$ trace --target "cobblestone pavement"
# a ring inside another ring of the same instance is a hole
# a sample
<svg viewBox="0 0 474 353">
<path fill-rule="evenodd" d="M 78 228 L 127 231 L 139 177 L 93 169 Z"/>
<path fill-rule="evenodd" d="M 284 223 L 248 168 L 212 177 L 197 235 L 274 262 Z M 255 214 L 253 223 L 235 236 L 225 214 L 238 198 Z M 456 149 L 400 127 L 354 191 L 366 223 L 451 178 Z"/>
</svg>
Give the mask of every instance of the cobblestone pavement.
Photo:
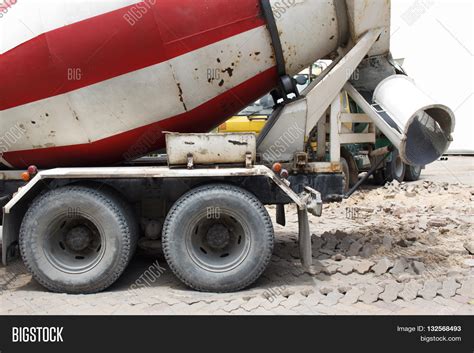
<svg viewBox="0 0 474 353">
<path fill-rule="evenodd" d="M 120 280 L 106 292 L 87 296 L 49 293 L 33 280 L 19 261 L 7 268 L 0 267 L 0 314 L 216 314 L 322 314 L 366 314 L 370 315 L 391 314 L 474 315 L 474 236 L 473 217 L 474 187 L 460 185 L 422 181 L 412 184 L 392 184 L 380 189 L 367 188 L 341 204 L 325 205 L 323 218 L 312 218 L 314 264 L 309 273 L 303 270 L 298 260 L 297 233 L 297 217 L 294 207 L 287 210 L 287 228 L 275 225 L 276 241 L 274 256 L 266 272 L 250 289 L 238 293 L 226 294 L 199 293 L 189 290 L 176 279 L 167 266 L 162 256 L 137 255 Z M 133 286 L 148 269 L 154 269 L 145 286 Z M 275 208 L 269 208 L 272 215 Z"/>
</svg>

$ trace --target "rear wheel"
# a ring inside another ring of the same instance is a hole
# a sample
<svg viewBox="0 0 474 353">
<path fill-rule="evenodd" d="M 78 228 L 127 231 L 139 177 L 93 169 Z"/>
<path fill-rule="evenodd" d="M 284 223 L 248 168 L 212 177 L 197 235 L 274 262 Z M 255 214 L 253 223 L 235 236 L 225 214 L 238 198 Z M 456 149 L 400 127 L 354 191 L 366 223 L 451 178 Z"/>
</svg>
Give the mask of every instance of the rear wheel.
<svg viewBox="0 0 474 353">
<path fill-rule="evenodd" d="M 345 161 L 347 163 L 348 171 L 348 177 L 349 187 L 353 187 L 358 182 L 359 178 L 359 170 L 356 162 L 353 155 L 349 150 L 342 146 L 341 151 L 341 156 Z"/>
<path fill-rule="evenodd" d="M 138 234 L 138 229 L 132 209 L 117 195 L 111 191 L 98 191 L 88 187 L 72 186 L 53 190 L 37 198 L 30 207 L 23 220 L 20 231 L 20 248 L 23 261 L 38 282 L 51 291 L 78 294 L 94 293 L 106 289 L 118 279 L 130 260 L 135 250 Z"/>
<path fill-rule="evenodd" d="M 376 170 L 373 175 L 374 181 L 376 185 L 384 185 L 386 182 L 385 170 L 382 168 L 383 169 Z"/>
<path fill-rule="evenodd" d="M 406 165 L 406 167 L 405 180 L 410 182 L 414 181 L 418 181 L 420 178 L 422 170 L 422 167 L 420 166 L 416 166 Z"/>
<path fill-rule="evenodd" d="M 391 157 L 391 161 L 386 164 L 385 172 L 386 180 L 390 182 L 396 180 L 399 182 L 403 182 L 405 178 L 406 166 L 402 160 L 398 151 L 399 150 L 394 150 Z"/>
<path fill-rule="evenodd" d="M 341 158 L 341 167 L 344 177 L 344 192 L 346 193 L 349 191 L 350 187 L 350 173 L 349 166 L 346 160 L 347 159 Z"/>
<path fill-rule="evenodd" d="M 174 273 L 184 283 L 195 290 L 215 292 L 226 292 L 237 291 L 249 286 L 263 273 L 271 259 L 274 235 L 272 222 L 265 208 L 255 196 L 243 189 L 229 185 L 215 184 L 201 187 L 191 191 L 178 200 L 169 212 L 164 225 L 163 236 L 163 248 L 167 262 Z"/>
</svg>

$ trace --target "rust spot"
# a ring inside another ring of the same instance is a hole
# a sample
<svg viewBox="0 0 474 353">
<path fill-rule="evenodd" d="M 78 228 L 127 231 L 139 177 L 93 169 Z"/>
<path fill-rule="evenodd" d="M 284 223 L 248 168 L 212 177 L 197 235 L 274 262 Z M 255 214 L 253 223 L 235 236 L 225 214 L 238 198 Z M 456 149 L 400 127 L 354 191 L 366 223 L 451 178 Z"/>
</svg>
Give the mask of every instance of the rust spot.
<svg viewBox="0 0 474 353">
<path fill-rule="evenodd" d="M 333 40 L 335 36 L 334 35 L 330 37 L 330 40 Z"/>
<path fill-rule="evenodd" d="M 228 142 L 234 145 L 241 146 L 245 146 L 249 144 L 247 142 L 243 142 L 231 140 L 228 141 Z"/>
<path fill-rule="evenodd" d="M 217 58 L 217 62 L 220 63 L 221 63 L 221 62 L 220 58 Z"/>
<path fill-rule="evenodd" d="M 223 79 L 219 82 L 219 86 L 222 87 L 224 84 L 224 80 Z"/>
<path fill-rule="evenodd" d="M 183 95 L 183 91 L 179 82 L 177 82 L 177 86 L 179 91 L 179 96 L 180 100 L 182 103 L 185 111 L 187 111 L 187 107 L 184 101 Z"/>
<path fill-rule="evenodd" d="M 233 73 L 234 69 L 233 69 L 230 67 L 224 70 L 222 70 L 222 73 L 227 73 L 229 76 L 230 77 L 234 76 L 233 75 Z"/>
<path fill-rule="evenodd" d="M 256 57 L 257 56 L 261 54 L 261 52 L 255 52 Z"/>
</svg>

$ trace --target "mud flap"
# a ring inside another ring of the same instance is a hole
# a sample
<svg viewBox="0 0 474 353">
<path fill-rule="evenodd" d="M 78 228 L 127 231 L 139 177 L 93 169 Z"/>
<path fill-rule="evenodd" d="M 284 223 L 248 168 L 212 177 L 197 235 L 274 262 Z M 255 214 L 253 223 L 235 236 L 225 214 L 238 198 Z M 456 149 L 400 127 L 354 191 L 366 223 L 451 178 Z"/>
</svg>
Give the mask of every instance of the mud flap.
<svg viewBox="0 0 474 353">
<path fill-rule="evenodd" d="M 312 249 L 310 228 L 309 225 L 308 212 L 306 208 L 302 209 L 299 208 L 298 211 L 299 235 L 299 243 L 300 259 L 304 269 L 308 270 L 312 264 Z"/>
<path fill-rule="evenodd" d="M 12 214 L 4 214 L 3 217 L 2 242 L 1 251 L 2 249 L 2 263 L 5 267 L 12 260 L 18 257 L 17 249 L 18 239 L 18 235 L 22 219 L 21 215 L 16 214 L 18 213 L 14 213 Z"/>
<path fill-rule="evenodd" d="M 286 227 L 286 223 L 285 206 L 282 204 L 278 204 L 276 207 L 276 223 L 284 227 L 285 225 Z"/>
</svg>

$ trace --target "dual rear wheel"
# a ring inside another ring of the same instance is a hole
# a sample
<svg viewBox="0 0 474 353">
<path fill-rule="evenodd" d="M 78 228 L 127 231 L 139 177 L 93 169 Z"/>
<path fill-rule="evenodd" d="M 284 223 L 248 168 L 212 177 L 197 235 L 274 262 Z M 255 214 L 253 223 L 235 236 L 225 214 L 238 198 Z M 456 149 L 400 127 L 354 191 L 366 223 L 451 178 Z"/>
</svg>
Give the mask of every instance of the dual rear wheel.
<svg viewBox="0 0 474 353">
<path fill-rule="evenodd" d="M 100 188 L 99 190 L 84 186 L 69 186 L 47 192 L 34 200 L 23 220 L 20 231 L 20 250 L 24 263 L 37 281 L 51 291 L 78 294 L 95 293 L 106 289 L 120 277 L 134 254 L 139 234 L 136 216 L 130 205 L 112 190 Z M 224 184 L 214 184 L 193 189 L 179 199 L 170 210 L 164 224 L 162 244 L 167 262 L 178 278 L 191 288 L 202 291 L 222 292 L 237 291 L 250 285 L 263 273 L 271 258 L 273 247 L 273 228 L 271 220 L 265 208 L 255 196 L 240 188 Z"/>
</svg>

